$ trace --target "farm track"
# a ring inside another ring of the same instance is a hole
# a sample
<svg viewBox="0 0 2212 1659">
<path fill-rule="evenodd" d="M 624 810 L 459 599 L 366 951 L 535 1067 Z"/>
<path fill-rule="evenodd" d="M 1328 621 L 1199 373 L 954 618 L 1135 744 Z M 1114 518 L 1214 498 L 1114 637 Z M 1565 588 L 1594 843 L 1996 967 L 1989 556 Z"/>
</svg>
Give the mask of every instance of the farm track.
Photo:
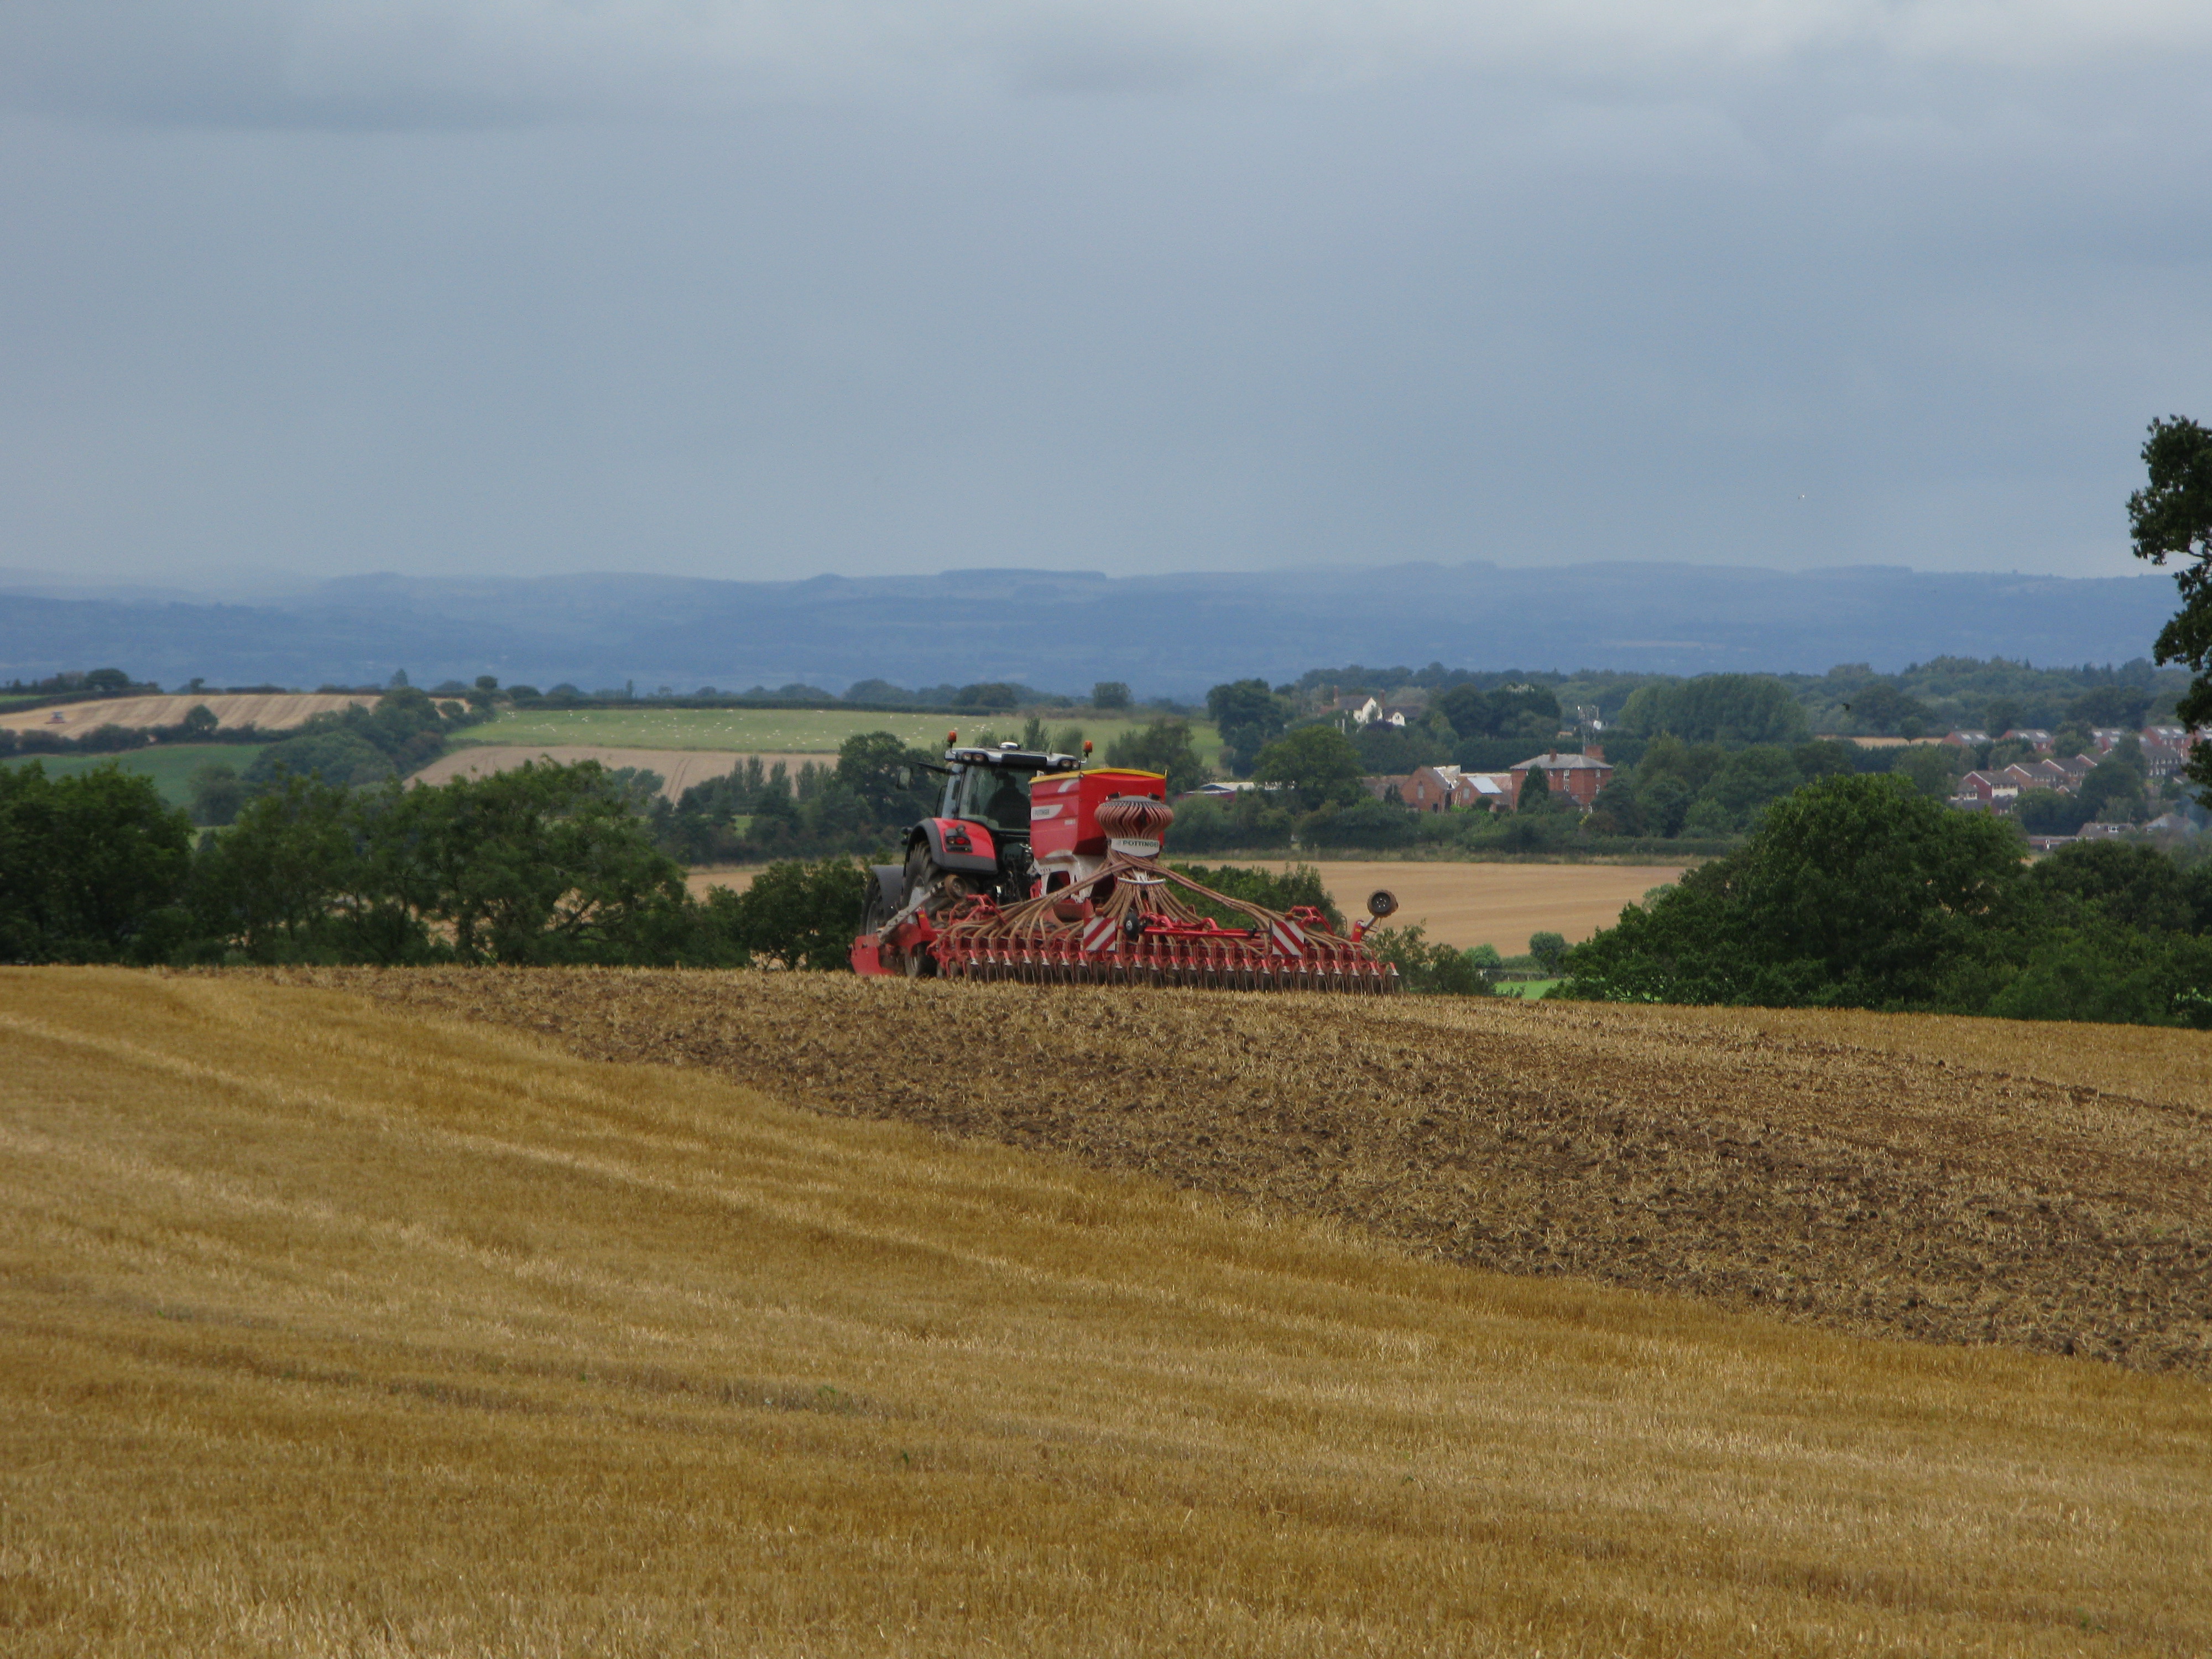
<svg viewBox="0 0 2212 1659">
<path fill-rule="evenodd" d="M 276 979 L 354 991 L 420 1011 L 528 1028 L 587 1058 L 705 1068 L 824 1112 L 918 1124 L 1155 1176 L 1231 1200 L 1345 1222 L 1425 1255 L 1514 1273 L 1583 1276 L 1623 1286 L 1687 1295 L 1848 1331 L 1946 1343 L 1999 1343 L 2212 1378 L 2212 1111 L 2179 1088 L 2118 1090 L 2081 1080 L 2109 1039 L 2119 1075 L 2140 1076 L 2148 1040 L 2199 1061 L 2195 1035 L 2033 1027 L 2020 1045 L 2064 1054 L 2056 1079 L 1912 1050 L 1891 1017 L 1752 1014 L 1403 999 L 1390 1001 L 886 982 L 839 975 L 635 971 L 285 969 Z M 1929 1022 L 1927 1046 L 1941 1048 L 1950 1022 Z"/>
</svg>

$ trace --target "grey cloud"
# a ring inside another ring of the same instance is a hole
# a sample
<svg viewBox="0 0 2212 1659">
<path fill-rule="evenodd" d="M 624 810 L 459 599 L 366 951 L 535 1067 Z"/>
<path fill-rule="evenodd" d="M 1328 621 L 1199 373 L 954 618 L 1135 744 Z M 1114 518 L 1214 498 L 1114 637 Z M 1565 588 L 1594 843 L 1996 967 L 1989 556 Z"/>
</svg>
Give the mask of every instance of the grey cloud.
<svg viewBox="0 0 2212 1659">
<path fill-rule="evenodd" d="M 1660 6 L 1633 0 L 145 0 L 104 6 L 79 0 L 20 0 L 0 13 L 0 88 L 17 106 L 51 112 L 216 122 L 401 125 L 620 112 L 709 112 L 781 97 L 1000 88 L 1164 91 L 1203 82 L 1312 92 L 1449 73 L 1528 77 L 1565 89 L 1660 97 L 1844 59 L 1905 68 L 1965 66 L 2063 78 L 2094 63 L 2136 66 L 2212 51 L 2212 12 L 2163 0 L 2052 0 L 1996 7 L 1966 0 L 1682 0 Z"/>
</svg>

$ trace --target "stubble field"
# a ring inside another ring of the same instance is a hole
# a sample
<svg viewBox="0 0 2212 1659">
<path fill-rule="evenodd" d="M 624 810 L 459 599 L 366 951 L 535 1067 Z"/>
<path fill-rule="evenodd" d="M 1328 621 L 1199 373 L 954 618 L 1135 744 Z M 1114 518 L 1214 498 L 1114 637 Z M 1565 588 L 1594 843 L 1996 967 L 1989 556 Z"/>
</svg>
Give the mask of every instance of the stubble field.
<svg viewBox="0 0 2212 1659">
<path fill-rule="evenodd" d="M 444 1018 L 436 1000 L 522 1015 L 524 975 L 376 985 L 387 1000 L 260 978 L 3 970 L 0 1024 L 0 1644 L 12 1654 L 2197 1654 L 2212 1644 L 2212 1402 L 2197 1380 L 2017 1352 L 1863 1340 L 1671 1297 L 1424 1262 L 1356 1229 L 976 1139 L 790 1109 L 708 1069 L 593 1062 L 530 1031 Z M 866 987 L 967 1036 L 1006 1028 L 1002 1048 L 969 1046 L 938 1092 L 998 1103 L 1064 1096 L 1144 1129 L 1185 1081 L 1158 1068 L 1237 1046 L 1206 996 L 1150 998 L 1188 1047 L 1099 1067 L 1109 1045 L 1167 1028 L 1104 1026 L 1079 997 L 1024 1019 L 998 987 L 968 988 L 979 1026 L 935 988 Z M 885 1074 L 787 1041 L 767 1001 L 594 995 L 612 975 L 538 976 L 535 1013 L 573 1047 L 740 1040 L 807 1099 Z M 1365 1021 L 1285 1003 L 1338 1059 Z M 814 1006 L 865 1024 L 860 1000 Z"/>
<path fill-rule="evenodd" d="M 210 693 L 204 695 L 144 696 L 0 712 L 0 727 L 46 730 L 60 736 L 76 737 L 108 723 L 134 730 L 178 724 L 194 707 L 206 706 L 223 726 L 252 726 L 264 730 L 285 730 L 302 724 L 313 715 L 355 705 L 372 706 L 379 700 L 374 694 L 259 693 L 232 695 Z"/>
<path fill-rule="evenodd" d="M 1367 999 L 965 985 L 768 973 L 293 970 L 296 981 L 353 988 L 407 1007 L 530 1028 L 592 1058 L 696 1066 L 829 1112 L 909 1122 L 1158 1177 L 1229 1200 L 1316 1217 L 1464 1265 L 1685 1293 L 1856 1332 L 1953 1342 L 1999 1342 L 2212 1377 L 2212 1112 L 2199 1082 L 2212 1038 L 2196 1032 L 2021 1026 L 2008 1065 L 1950 1053 L 1947 1033 L 1905 1049 L 1858 1041 L 1856 1014 L 1802 1015 L 1795 1025 L 1712 1018 L 1713 1012 L 1440 998 Z M 2083 1074 L 2110 1033 L 2116 1056 L 2158 1055 L 2165 1071 Z M 2046 1046 L 2070 1057 L 2055 1076 L 2036 1063 Z"/>
<path fill-rule="evenodd" d="M 1331 896 L 1349 918 L 1364 915 L 1368 896 L 1379 888 L 1391 890 L 1401 905 L 1393 925 L 1421 924 L 1428 939 L 1464 949 L 1488 943 L 1506 957 L 1525 952 L 1532 933 L 1556 931 L 1575 944 L 1617 922 L 1623 907 L 1640 902 L 1650 890 L 1678 880 L 1685 866 L 1324 860 L 1314 863 Z M 1279 871 L 1291 866 L 1285 861 L 1234 861 Z"/>
</svg>

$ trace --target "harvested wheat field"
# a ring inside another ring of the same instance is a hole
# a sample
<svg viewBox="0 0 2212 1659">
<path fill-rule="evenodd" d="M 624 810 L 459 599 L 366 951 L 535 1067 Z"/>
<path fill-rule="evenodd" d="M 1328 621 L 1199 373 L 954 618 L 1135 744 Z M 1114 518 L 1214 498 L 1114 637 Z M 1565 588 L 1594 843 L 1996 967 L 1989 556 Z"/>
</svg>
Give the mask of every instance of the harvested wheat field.
<svg viewBox="0 0 2212 1659">
<path fill-rule="evenodd" d="M 556 745 L 539 748 L 525 745 L 472 744 L 444 755 L 412 775 L 416 781 L 437 785 L 463 775 L 480 776 L 516 769 L 526 763 L 547 759 L 563 765 L 593 760 L 610 769 L 639 768 L 653 771 L 663 778 L 662 794 L 678 800 L 684 790 L 711 779 L 726 776 L 745 762 L 746 754 L 726 751 L 611 747 L 593 745 Z M 834 757 L 791 753 L 759 756 L 765 768 L 783 763 L 794 778 L 802 765 L 834 763 Z"/>
<path fill-rule="evenodd" d="M 1679 880 L 1685 866 L 1326 860 L 1314 864 L 1331 896 L 1348 917 L 1364 915 L 1368 895 L 1380 887 L 1392 890 L 1401 903 L 1393 925 L 1420 924 L 1429 938 L 1463 950 L 1487 943 L 1508 957 L 1526 951 L 1530 936 L 1539 931 L 1558 932 L 1575 944 L 1617 922 L 1624 906 L 1640 902 L 1650 890 Z M 1291 867 L 1283 861 L 1235 860 L 1277 871 Z"/>
<path fill-rule="evenodd" d="M 1842 1013 L 1737 1018 L 1698 1011 L 1408 997 L 1389 1000 L 913 983 L 824 975 L 356 969 L 300 974 L 418 1007 L 528 1027 L 591 1057 L 695 1066 L 830 1112 L 903 1121 L 1150 1175 L 1229 1200 L 1342 1223 L 1427 1255 L 1516 1273 L 1570 1274 L 1876 1334 L 2082 1354 L 2212 1379 L 2212 1037 L 2193 1032 L 1940 1021 L 1921 1047 L 1899 1047 L 1898 1019 Z M 1957 1041 L 1956 1026 L 1997 1027 L 2015 1039 L 2006 1066 Z M 2100 1084 L 2092 1056 L 2110 1049 L 2115 1077 Z"/>
<path fill-rule="evenodd" d="M 790 1109 L 708 1071 L 591 1062 L 531 1033 L 260 977 L 0 971 L 0 1644 L 12 1654 L 1113 1654 L 1481 1655 L 2198 1654 L 2212 1645 L 2212 1397 L 2194 1380 L 2019 1352 L 1869 1340 L 1577 1280 L 1507 1277 L 1415 1259 L 1352 1232 L 987 1143 Z M 988 1096 L 1030 1066 L 1030 1040 L 1049 1031 L 1079 1093 L 1099 1079 L 1091 1009 L 1063 997 L 1059 1025 L 1014 1019 L 1006 1054 L 965 1067 Z M 605 1030 L 665 1021 L 675 1004 L 603 998 L 585 976 L 546 976 Z M 1148 1013 L 1204 1038 L 1212 1006 L 1171 993 Z M 695 1019 L 765 1009 L 702 981 Z M 895 987 L 902 1006 L 965 1022 L 937 988 Z"/>
<path fill-rule="evenodd" d="M 311 715 L 356 705 L 372 706 L 379 700 L 376 694 L 258 693 L 146 696 L 78 702 L 0 714 L 0 728 L 43 730 L 70 738 L 78 736 L 106 724 L 134 730 L 178 724 L 194 707 L 205 706 L 226 728 L 249 726 L 263 730 L 285 730 L 302 725 Z"/>
</svg>

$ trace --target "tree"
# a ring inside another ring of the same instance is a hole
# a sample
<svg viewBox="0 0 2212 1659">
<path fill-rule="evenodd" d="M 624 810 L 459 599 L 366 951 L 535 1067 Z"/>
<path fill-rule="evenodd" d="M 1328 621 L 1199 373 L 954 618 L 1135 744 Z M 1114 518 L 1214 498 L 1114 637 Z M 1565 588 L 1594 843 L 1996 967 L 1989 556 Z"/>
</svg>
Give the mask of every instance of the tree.
<svg viewBox="0 0 2212 1659">
<path fill-rule="evenodd" d="M 1911 744 L 1898 753 L 1891 766 L 1893 774 L 1909 781 L 1923 796 L 1942 801 L 1955 793 L 1958 775 L 1954 768 L 1952 752 L 1946 744 Z"/>
<path fill-rule="evenodd" d="M 2152 423 L 2141 454 L 2149 475 L 2147 487 L 2130 495 L 2128 507 L 2135 555 L 2162 568 L 2170 557 L 2187 562 L 2174 574 L 2182 607 L 2160 631 L 2154 647 L 2158 663 L 2182 662 L 2195 676 L 2178 706 L 2178 718 L 2191 727 L 2212 723 L 2212 430 L 2177 415 Z M 2191 752 L 2187 774 L 2193 782 L 2212 786 L 2212 745 L 2200 744 Z"/>
<path fill-rule="evenodd" d="M 1179 718 L 1157 720 L 1139 730 L 1125 732 L 1109 744 L 1106 757 L 1108 765 L 1164 773 L 1169 793 L 1173 796 L 1197 788 L 1207 774 L 1194 747 L 1189 723 Z"/>
<path fill-rule="evenodd" d="M 1692 871 L 1645 906 L 1629 906 L 1618 926 L 1568 952 L 1572 994 L 1610 999 L 1784 1006 L 1978 1008 L 1986 1000 L 1993 952 L 2021 904 L 2024 881 L 2017 831 L 2002 819 L 1953 811 L 1893 775 L 1825 777 L 1773 805 L 1741 851 Z"/>
<path fill-rule="evenodd" d="M 107 763 L 75 777 L 49 778 L 40 762 L 0 769 L 0 961 L 33 963 L 159 960 L 183 921 L 176 904 L 188 869 L 191 828 L 185 813 L 167 807 L 150 780 Z"/>
<path fill-rule="evenodd" d="M 1531 935 L 1528 943 L 1528 952 L 1541 970 L 1548 975 L 1558 976 L 1562 971 L 1568 946 L 1565 937 L 1557 932 L 1540 931 Z"/>
<path fill-rule="evenodd" d="M 2110 757 L 2090 771 L 2079 786 L 2077 799 L 2089 815 L 2112 821 L 2137 822 L 2142 815 L 2142 775 Z"/>
<path fill-rule="evenodd" d="M 925 769 L 933 757 L 908 747 L 902 739 L 889 732 L 859 733 L 845 740 L 839 749 L 836 779 L 860 801 L 870 822 L 889 828 L 903 828 L 929 811 L 932 801 L 931 773 Z"/>
<path fill-rule="evenodd" d="M 196 769 L 188 783 L 191 817 L 195 823 L 205 826 L 222 826 L 231 823 L 249 796 L 246 787 L 233 767 L 220 762 L 210 762 Z"/>
<path fill-rule="evenodd" d="M 1123 709 L 1131 706 L 1133 699 L 1130 687 L 1125 683 L 1112 681 L 1103 681 L 1095 684 L 1091 696 L 1092 706 L 1099 710 Z"/>
<path fill-rule="evenodd" d="M 717 888 L 708 897 L 707 927 L 726 937 L 748 957 L 767 957 L 790 969 L 833 969 L 845 967 L 863 918 L 866 877 L 861 866 L 850 859 L 831 859 L 811 864 L 790 860 L 769 865 L 741 896 Z"/>
<path fill-rule="evenodd" d="M 1261 750 L 1284 732 L 1286 724 L 1284 708 L 1263 679 L 1253 678 L 1214 686 L 1207 693 L 1207 712 L 1222 736 L 1224 762 L 1237 775 L 1248 775 Z"/>
<path fill-rule="evenodd" d="M 1332 725 L 1316 724 L 1293 729 L 1260 751 L 1252 771 L 1255 781 L 1279 786 L 1289 792 L 1301 809 L 1311 810 L 1330 803 L 1349 804 L 1359 796 L 1363 775 L 1359 757 L 1351 740 Z"/>
<path fill-rule="evenodd" d="M 1522 781 L 1516 799 L 1516 809 L 1524 811 L 1542 811 L 1551 805 L 1551 790 L 1548 778 L 1543 768 L 1530 765 L 1521 774 Z"/>
<path fill-rule="evenodd" d="M 185 714 L 179 724 L 179 735 L 184 741 L 202 740 L 216 731 L 220 724 L 219 718 L 204 704 L 196 704 Z"/>
<path fill-rule="evenodd" d="M 1755 744 L 1791 744 L 1803 740 L 1809 729 L 1804 710 L 1786 683 L 1765 675 L 1714 674 L 1680 682 L 1640 686 L 1623 705 L 1620 723 L 1630 732 L 1653 736 L 1668 732 L 1692 743 L 1717 743 L 1730 748 Z"/>
</svg>

